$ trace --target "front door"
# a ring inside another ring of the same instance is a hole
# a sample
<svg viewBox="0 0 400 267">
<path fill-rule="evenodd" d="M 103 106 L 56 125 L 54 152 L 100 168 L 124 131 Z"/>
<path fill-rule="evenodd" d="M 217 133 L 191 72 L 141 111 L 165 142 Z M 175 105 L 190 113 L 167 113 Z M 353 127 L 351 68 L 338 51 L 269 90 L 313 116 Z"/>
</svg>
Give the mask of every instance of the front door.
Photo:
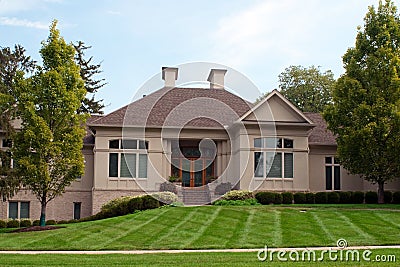
<svg viewBox="0 0 400 267">
<path fill-rule="evenodd" d="M 180 168 L 173 167 L 173 174 L 182 178 L 182 186 L 187 187 L 199 187 L 207 184 L 207 178 L 212 176 L 213 170 L 213 161 L 196 158 L 183 158 L 179 160 L 174 160 L 175 164 L 179 164 Z"/>
</svg>

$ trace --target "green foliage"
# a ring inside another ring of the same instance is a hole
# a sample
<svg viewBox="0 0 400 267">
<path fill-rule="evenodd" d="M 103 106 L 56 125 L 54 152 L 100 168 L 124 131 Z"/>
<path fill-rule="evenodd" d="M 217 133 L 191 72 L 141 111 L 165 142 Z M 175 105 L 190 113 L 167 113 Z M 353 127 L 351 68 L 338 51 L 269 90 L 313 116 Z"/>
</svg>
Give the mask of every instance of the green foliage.
<svg viewBox="0 0 400 267">
<path fill-rule="evenodd" d="M 318 67 L 312 66 L 308 68 L 300 66 L 291 66 L 279 75 L 279 84 L 280 92 L 298 108 L 304 112 L 322 112 L 327 104 L 332 103 L 332 90 L 335 82 L 334 75 L 330 70 L 322 73 Z"/>
<path fill-rule="evenodd" d="M 47 220 L 46 223 L 46 225 L 55 225 L 56 223 L 56 221 L 54 220 Z"/>
<path fill-rule="evenodd" d="M 221 199 L 214 202 L 213 201 L 213 205 L 218 206 L 249 206 L 260 205 L 256 199 L 254 198 L 247 198 L 249 199 L 239 200 L 229 200 Z"/>
<path fill-rule="evenodd" d="M 379 3 L 378 9 L 371 7 L 365 17 L 364 27 L 359 29 L 356 39 L 356 44 L 354 48 L 350 48 L 343 57 L 343 61 L 346 72 L 338 80 L 333 93 L 333 105 L 326 109 L 324 117 L 328 123 L 328 127 L 333 133 L 338 135 L 337 140 L 338 147 L 337 154 L 342 165 L 352 174 L 359 174 L 368 181 L 378 184 L 379 203 L 384 202 L 384 183 L 399 178 L 400 168 L 400 110 L 400 45 L 400 21 L 397 9 L 391 0 Z"/>
<path fill-rule="evenodd" d="M 309 204 L 314 204 L 315 202 L 315 194 L 310 192 L 307 192 L 305 195 L 306 199 L 306 203 Z"/>
<path fill-rule="evenodd" d="M 340 197 L 340 203 L 343 204 L 350 204 L 351 202 L 351 194 L 353 193 L 349 192 L 342 191 L 338 192 Z"/>
<path fill-rule="evenodd" d="M 159 201 L 161 206 L 164 205 L 168 205 L 174 202 L 176 202 L 178 201 L 178 197 L 175 193 L 171 192 L 157 192 L 159 193 L 155 193 L 151 194 L 151 196 Z"/>
<path fill-rule="evenodd" d="M 340 196 L 338 192 L 328 192 L 327 195 L 327 203 L 332 204 L 336 204 L 340 203 Z"/>
<path fill-rule="evenodd" d="M 283 200 L 283 197 L 281 193 L 275 193 L 274 204 L 282 204 Z"/>
<path fill-rule="evenodd" d="M 318 204 L 324 204 L 328 203 L 328 196 L 327 192 L 317 192 L 315 195 L 315 203 Z"/>
<path fill-rule="evenodd" d="M 356 204 L 360 204 L 364 203 L 364 192 L 356 191 L 357 192 L 352 192 L 351 197 L 351 203 Z"/>
<path fill-rule="evenodd" d="M 158 208 L 160 206 L 159 201 L 150 195 L 144 195 L 143 197 L 142 195 L 143 205 L 143 210 L 152 209 Z"/>
<path fill-rule="evenodd" d="M 221 199 L 226 200 L 239 200 L 254 199 L 253 193 L 251 191 L 245 190 L 233 190 L 228 192 L 221 197 Z"/>
<path fill-rule="evenodd" d="M 0 220 L 0 230 L 2 228 L 6 228 L 7 226 L 7 222 L 3 220 Z"/>
<path fill-rule="evenodd" d="M 261 191 L 263 192 L 257 192 L 255 195 L 256 200 L 260 203 L 260 204 L 265 205 L 273 204 L 275 201 L 275 193 L 273 192 L 265 192 Z"/>
<path fill-rule="evenodd" d="M 40 224 L 40 220 L 35 220 L 32 222 L 32 226 L 39 226 Z"/>
<path fill-rule="evenodd" d="M 283 192 L 282 195 L 282 203 L 285 204 L 292 204 L 293 202 L 294 196 L 293 198 L 293 193 L 289 192 Z"/>
<path fill-rule="evenodd" d="M 365 203 L 368 204 L 374 204 L 378 203 L 378 197 L 377 192 L 373 191 L 369 191 L 365 193 Z"/>
<path fill-rule="evenodd" d="M 306 201 L 306 197 L 305 193 L 301 192 L 298 192 L 294 194 L 294 203 L 297 204 L 303 204 L 307 203 Z"/>
<path fill-rule="evenodd" d="M 140 197 L 133 197 L 135 198 L 131 198 L 128 202 L 128 209 L 129 213 L 132 213 L 139 210 L 143 210 L 143 199 Z"/>
<path fill-rule="evenodd" d="M 20 222 L 17 220 L 11 220 L 7 222 L 7 228 L 19 228 L 20 226 Z"/>
<path fill-rule="evenodd" d="M 32 225 L 32 224 L 31 220 L 25 219 L 26 220 L 21 220 L 20 223 L 20 227 L 31 227 Z"/>
<path fill-rule="evenodd" d="M 384 194 L 384 202 L 389 204 L 390 203 L 392 202 L 393 194 L 391 191 L 385 191 Z"/>
<path fill-rule="evenodd" d="M 225 182 L 227 183 L 221 183 L 216 186 L 215 190 L 215 194 L 218 195 L 223 195 L 228 192 L 232 189 L 232 184 L 229 182 Z"/>
<path fill-rule="evenodd" d="M 400 204 L 400 191 L 397 191 L 393 193 L 393 197 L 392 202 L 394 204 Z"/>
<path fill-rule="evenodd" d="M 175 185 L 170 182 L 165 182 L 160 184 L 160 191 L 163 192 L 171 192 L 177 194 L 177 189 L 176 185 Z"/>
</svg>

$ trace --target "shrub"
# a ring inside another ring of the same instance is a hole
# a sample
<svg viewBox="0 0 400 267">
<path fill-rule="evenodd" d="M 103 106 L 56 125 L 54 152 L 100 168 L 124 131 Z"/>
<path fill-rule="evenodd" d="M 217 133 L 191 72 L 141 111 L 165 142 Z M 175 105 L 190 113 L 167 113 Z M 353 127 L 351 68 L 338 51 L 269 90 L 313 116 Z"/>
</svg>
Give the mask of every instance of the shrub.
<svg viewBox="0 0 400 267">
<path fill-rule="evenodd" d="M 224 194 L 221 198 L 221 199 L 226 200 L 239 200 L 254 199 L 253 193 L 247 190 L 233 190 Z"/>
<path fill-rule="evenodd" d="M 130 199 L 128 203 L 128 209 L 129 213 L 132 213 L 139 210 L 143 210 L 143 201 L 142 197 L 137 197 Z"/>
<path fill-rule="evenodd" d="M 178 198 L 176 194 L 172 192 L 159 192 L 157 193 L 153 193 L 151 196 L 159 201 L 161 206 L 166 204 L 168 205 L 174 202 L 177 202 L 178 200 Z"/>
<path fill-rule="evenodd" d="M 285 204 L 292 204 L 293 202 L 293 194 L 290 192 L 283 192 L 282 195 L 282 203 Z"/>
<path fill-rule="evenodd" d="M 392 200 L 392 203 L 396 204 L 400 204 L 400 191 L 395 191 L 397 192 L 394 192 L 392 198 L 393 196 Z"/>
<path fill-rule="evenodd" d="M 214 202 L 213 201 L 213 205 L 220 206 L 245 206 L 260 205 L 255 198 L 250 198 L 252 199 L 238 200 L 227 200 L 221 199 Z"/>
<path fill-rule="evenodd" d="M 31 220 L 25 219 L 23 220 L 21 220 L 20 223 L 20 227 L 31 227 L 32 225 L 32 224 Z"/>
<path fill-rule="evenodd" d="M 19 228 L 20 226 L 20 222 L 17 220 L 11 220 L 7 222 L 7 228 Z"/>
<path fill-rule="evenodd" d="M 392 202 L 393 194 L 391 191 L 384 191 L 384 202 L 389 204 L 390 203 Z"/>
<path fill-rule="evenodd" d="M 171 192 L 177 194 L 177 189 L 176 185 L 173 184 L 169 182 L 165 182 L 160 185 L 160 192 Z"/>
<path fill-rule="evenodd" d="M 340 203 L 343 204 L 347 204 L 351 203 L 351 192 L 346 192 L 340 191 L 339 193 L 338 191 L 340 198 Z"/>
<path fill-rule="evenodd" d="M 7 226 L 7 222 L 6 222 L 2 220 L 0 220 L 0 228 L 6 228 Z"/>
<path fill-rule="evenodd" d="M 177 201 L 179 202 L 174 202 L 169 205 L 172 207 L 183 207 L 184 205 L 184 203 L 182 202 Z"/>
<path fill-rule="evenodd" d="M 128 206 L 128 202 L 135 196 L 125 196 L 127 197 L 123 197 L 117 198 L 106 203 L 101 207 L 101 211 L 105 218 L 125 215 L 129 213 Z"/>
<path fill-rule="evenodd" d="M 282 204 L 283 200 L 282 194 L 280 193 L 275 193 L 274 205 L 275 204 Z"/>
<path fill-rule="evenodd" d="M 378 201 L 378 197 L 377 192 L 373 191 L 369 191 L 365 193 L 365 203 L 370 204 L 376 204 Z"/>
<path fill-rule="evenodd" d="M 305 204 L 306 202 L 306 198 L 305 193 L 299 192 L 298 192 L 294 194 L 294 203 L 297 204 Z"/>
<path fill-rule="evenodd" d="M 215 192 L 213 192 L 217 195 L 223 195 L 228 192 L 232 189 L 232 184 L 229 182 L 225 182 L 227 183 L 222 183 L 217 185 L 215 189 Z"/>
<path fill-rule="evenodd" d="M 306 199 L 306 203 L 309 204 L 315 204 L 315 194 L 310 192 L 309 192 L 305 194 Z"/>
<path fill-rule="evenodd" d="M 39 226 L 40 224 L 40 220 L 35 220 L 32 222 L 32 226 Z"/>
<path fill-rule="evenodd" d="M 338 192 L 328 192 L 327 195 L 327 203 L 332 204 L 336 204 L 340 203 L 340 196 Z"/>
<path fill-rule="evenodd" d="M 258 202 L 263 205 L 273 204 L 275 201 L 275 193 L 271 192 L 259 192 L 257 193 L 256 193 L 255 197 Z"/>
<path fill-rule="evenodd" d="M 66 220 L 61 220 L 56 222 L 58 223 L 56 224 L 67 224 L 70 222 Z"/>
<path fill-rule="evenodd" d="M 145 195 L 141 197 L 143 202 L 143 206 L 142 208 L 143 210 L 152 209 L 158 208 L 160 205 L 159 206 L 159 201 L 151 196 L 152 195 Z"/>
<path fill-rule="evenodd" d="M 351 203 L 354 204 L 360 204 L 364 203 L 364 192 L 356 191 L 357 192 L 352 192 L 351 197 Z"/>
<path fill-rule="evenodd" d="M 315 195 L 315 203 L 318 204 L 326 204 L 328 200 L 327 192 L 317 192 Z"/>
<path fill-rule="evenodd" d="M 56 223 L 56 221 L 54 220 L 47 220 L 46 223 L 46 225 L 55 225 Z"/>
<path fill-rule="evenodd" d="M 76 223 L 79 221 L 75 219 L 72 219 L 67 222 L 69 223 L 67 224 Z"/>
</svg>

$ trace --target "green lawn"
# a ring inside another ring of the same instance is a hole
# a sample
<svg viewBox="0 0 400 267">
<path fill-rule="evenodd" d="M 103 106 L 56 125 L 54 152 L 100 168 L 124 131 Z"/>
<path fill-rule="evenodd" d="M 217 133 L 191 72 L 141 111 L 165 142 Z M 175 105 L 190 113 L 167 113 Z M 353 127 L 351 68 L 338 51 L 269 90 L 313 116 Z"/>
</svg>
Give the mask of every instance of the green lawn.
<svg viewBox="0 0 400 267">
<path fill-rule="evenodd" d="M 0 233 L 0 250 L 121 250 L 144 249 L 180 249 L 223 248 L 258 248 L 266 246 L 274 247 L 335 246 L 338 239 L 345 238 L 350 246 L 361 245 L 379 245 L 400 244 L 400 210 L 399 205 L 391 205 L 379 206 L 375 205 L 321 206 L 276 206 L 218 207 L 214 206 L 190 207 L 167 207 L 99 221 L 71 224 L 62 229 L 42 232 L 16 233 Z"/>
<path fill-rule="evenodd" d="M 240 266 L 331 266 L 397 266 L 400 258 L 400 250 L 386 249 L 384 250 L 372 250 L 373 256 L 370 256 L 371 262 L 362 261 L 358 262 L 352 261 L 347 262 L 343 261 L 329 261 L 328 257 L 324 257 L 324 261 L 316 262 L 294 262 L 290 261 L 286 262 L 275 261 L 271 262 L 260 262 L 257 258 L 257 253 L 192 253 L 170 254 L 161 253 L 157 254 L 127 255 L 117 254 L 95 255 L 62 255 L 58 254 L 54 255 L 0 255 L 0 266 L 96 266 L 172 266 L 176 267 L 183 266 L 192 266 L 196 267 L 211 266 L 227 266 L 231 267 Z M 397 262 L 392 262 L 378 263 L 374 261 L 376 255 L 395 255 Z"/>
</svg>

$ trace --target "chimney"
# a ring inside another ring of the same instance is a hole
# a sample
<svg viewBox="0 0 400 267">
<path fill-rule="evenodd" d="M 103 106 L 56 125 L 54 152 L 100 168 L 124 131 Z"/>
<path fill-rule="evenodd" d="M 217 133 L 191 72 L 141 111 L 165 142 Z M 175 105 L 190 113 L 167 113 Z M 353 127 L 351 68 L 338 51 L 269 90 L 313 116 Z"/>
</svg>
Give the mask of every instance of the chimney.
<svg viewBox="0 0 400 267">
<path fill-rule="evenodd" d="M 224 89 L 224 79 L 225 73 L 228 71 L 225 69 L 212 69 L 211 68 L 210 73 L 207 79 L 210 83 L 210 89 Z"/>
<path fill-rule="evenodd" d="M 165 81 L 164 86 L 165 87 L 175 87 L 175 81 L 177 80 L 178 76 L 178 68 L 168 67 L 162 67 L 162 79 Z"/>
</svg>

